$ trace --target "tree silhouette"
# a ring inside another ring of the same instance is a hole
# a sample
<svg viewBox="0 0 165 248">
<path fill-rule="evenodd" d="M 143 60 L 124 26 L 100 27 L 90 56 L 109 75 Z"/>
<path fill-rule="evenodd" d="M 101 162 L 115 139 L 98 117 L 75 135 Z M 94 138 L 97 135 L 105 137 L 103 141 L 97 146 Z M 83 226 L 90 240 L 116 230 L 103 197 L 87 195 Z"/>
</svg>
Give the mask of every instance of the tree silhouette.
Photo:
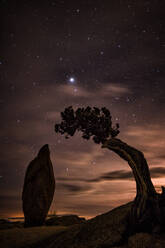
<svg viewBox="0 0 165 248">
<path fill-rule="evenodd" d="M 161 219 L 160 209 L 159 202 L 159 197 L 152 183 L 151 179 L 148 165 L 146 160 L 142 152 L 130 146 L 119 139 L 115 138 L 119 133 L 119 126 L 118 122 L 113 128 L 112 123 L 112 118 L 109 110 L 104 107 L 100 109 L 95 107 L 77 108 L 79 109 L 75 110 L 69 105 L 61 114 L 62 120 L 60 124 L 55 124 L 55 131 L 58 133 L 64 134 L 67 139 L 75 134 L 76 131 L 81 131 L 83 138 L 88 140 L 92 137 L 93 141 L 98 144 L 103 145 L 100 147 L 109 149 L 113 151 L 117 154 L 122 158 L 127 161 L 129 165 L 132 170 L 136 183 L 136 196 L 133 202 L 130 214 L 130 223 L 132 227 L 132 231 L 141 228 L 145 229 L 152 228 L 152 226 L 156 226 L 160 225 Z"/>
</svg>

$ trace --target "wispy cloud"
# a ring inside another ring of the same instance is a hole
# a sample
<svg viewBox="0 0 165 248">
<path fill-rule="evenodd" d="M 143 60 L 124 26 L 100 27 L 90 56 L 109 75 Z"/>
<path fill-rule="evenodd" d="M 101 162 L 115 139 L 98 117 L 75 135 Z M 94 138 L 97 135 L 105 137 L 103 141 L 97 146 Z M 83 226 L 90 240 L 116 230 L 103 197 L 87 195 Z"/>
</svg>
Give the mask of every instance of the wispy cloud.
<svg viewBox="0 0 165 248">
<path fill-rule="evenodd" d="M 57 181 L 75 181 L 91 183 L 106 181 L 123 180 L 134 180 L 134 177 L 132 171 L 120 170 L 115 170 L 117 171 L 113 171 L 107 172 L 103 174 L 98 177 L 90 179 L 79 178 L 63 177 L 59 177 L 58 176 Z M 154 178 L 165 178 L 165 167 L 154 167 L 150 168 L 151 177 Z"/>
<path fill-rule="evenodd" d="M 57 186 L 58 190 L 70 192 L 71 194 L 75 193 L 79 193 L 78 194 L 82 192 L 88 191 L 92 188 L 91 187 L 90 185 L 79 185 L 75 184 L 63 183 L 58 183 Z"/>
<path fill-rule="evenodd" d="M 100 97 L 98 98 L 107 97 L 118 97 L 122 96 L 126 94 L 131 94 L 131 90 L 126 86 L 120 85 L 121 84 L 109 83 L 104 84 L 106 83 L 102 84 L 100 88 L 93 89 L 92 91 L 88 89 L 85 89 L 81 87 L 78 85 L 60 85 L 56 90 L 58 93 L 64 96 L 66 96 L 83 97 L 87 99 L 89 98 L 92 99 L 90 98 Z"/>
<path fill-rule="evenodd" d="M 132 144 L 134 146 L 141 150 L 145 155 L 150 165 L 153 165 L 162 166 L 164 163 L 165 154 L 164 149 L 165 143 L 164 139 L 165 135 L 165 131 L 162 125 L 158 125 L 148 124 L 149 125 L 142 126 L 138 126 L 136 125 L 128 128 L 125 134 Z"/>
</svg>

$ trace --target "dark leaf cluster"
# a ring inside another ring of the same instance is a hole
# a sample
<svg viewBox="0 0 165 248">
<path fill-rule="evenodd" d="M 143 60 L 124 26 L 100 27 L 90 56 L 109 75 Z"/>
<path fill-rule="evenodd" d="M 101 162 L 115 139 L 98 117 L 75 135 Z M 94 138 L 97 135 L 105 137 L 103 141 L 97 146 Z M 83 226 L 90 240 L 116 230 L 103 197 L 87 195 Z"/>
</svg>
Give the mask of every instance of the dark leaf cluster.
<svg viewBox="0 0 165 248">
<path fill-rule="evenodd" d="M 82 136 L 83 138 L 89 140 L 91 136 L 92 137 L 94 142 L 98 144 L 101 143 L 103 144 L 108 138 L 116 137 L 119 133 L 119 124 L 117 123 L 115 127 L 112 127 L 112 118 L 110 112 L 107 108 L 104 107 L 100 109 L 96 107 L 91 108 L 89 106 L 85 108 L 79 108 L 75 111 L 72 106 L 68 106 L 61 114 L 62 120 L 60 124 L 56 124 L 55 127 L 55 132 L 63 134 L 65 134 L 65 138 L 69 138 L 69 136 L 73 136 L 77 130 L 82 132 Z"/>
</svg>

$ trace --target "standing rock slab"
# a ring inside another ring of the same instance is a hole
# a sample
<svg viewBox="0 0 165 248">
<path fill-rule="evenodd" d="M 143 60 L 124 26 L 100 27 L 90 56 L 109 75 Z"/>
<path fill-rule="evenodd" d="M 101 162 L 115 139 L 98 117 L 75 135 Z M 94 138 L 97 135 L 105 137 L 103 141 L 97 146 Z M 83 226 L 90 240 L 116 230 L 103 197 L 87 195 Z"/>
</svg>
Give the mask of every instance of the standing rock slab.
<svg viewBox="0 0 165 248">
<path fill-rule="evenodd" d="M 50 154 L 49 147 L 46 143 L 40 150 L 36 158 L 30 162 L 26 172 L 25 177 L 22 196 L 23 206 L 23 210 L 25 218 L 25 222 L 24 226 L 27 227 L 44 225 L 45 219 L 48 213 L 53 197 L 55 189 L 55 180 L 53 171 L 53 167 L 50 158 Z"/>
</svg>

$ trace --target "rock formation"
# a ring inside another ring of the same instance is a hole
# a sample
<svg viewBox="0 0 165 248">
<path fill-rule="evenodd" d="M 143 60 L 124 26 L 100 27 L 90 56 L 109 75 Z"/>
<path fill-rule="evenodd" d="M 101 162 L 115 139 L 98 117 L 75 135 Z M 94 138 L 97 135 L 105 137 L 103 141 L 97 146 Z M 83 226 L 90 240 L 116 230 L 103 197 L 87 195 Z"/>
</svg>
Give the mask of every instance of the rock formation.
<svg viewBox="0 0 165 248">
<path fill-rule="evenodd" d="M 52 164 L 50 158 L 50 153 L 48 145 L 46 143 L 40 150 L 37 157 L 35 159 L 31 161 L 27 169 L 25 176 L 23 191 L 22 195 L 23 205 L 23 210 L 25 218 L 25 227 L 36 226 L 38 226 L 43 225 L 49 209 L 53 198 L 55 187 L 55 182 Z"/>
<path fill-rule="evenodd" d="M 59 225 L 60 226 L 69 226 L 71 225 L 84 223 L 86 222 L 85 218 L 82 218 L 76 215 L 66 215 L 62 216 L 58 216 L 52 217 L 47 220 L 46 220 L 45 224 L 49 226 Z"/>
<path fill-rule="evenodd" d="M 158 233 L 152 232 L 141 232 L 135 233 L 130 236 L 130 232 L 129 217 L 133 202 L 130 202 L 126 204 L 118 207 L 106 213 L 97 216 L 82 223 L 74 225 L 66 229 L 58 235 L 55 235 L 51 238 L 42 246 L 39 248 L 165 248 L 165 232 L 163 231 Z"/>
</svg>

